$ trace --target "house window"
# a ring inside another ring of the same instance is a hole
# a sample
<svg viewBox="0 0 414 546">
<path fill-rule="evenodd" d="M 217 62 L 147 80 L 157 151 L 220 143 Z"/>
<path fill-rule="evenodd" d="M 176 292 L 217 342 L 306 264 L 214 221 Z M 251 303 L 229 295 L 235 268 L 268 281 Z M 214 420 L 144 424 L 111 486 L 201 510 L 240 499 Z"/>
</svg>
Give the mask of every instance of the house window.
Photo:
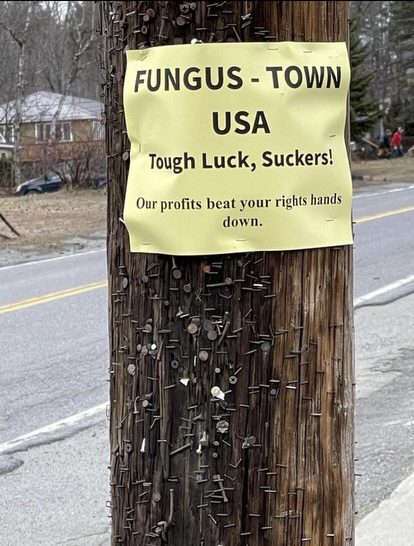
<svg viewBox="0 0 414 546">
<path fill-rule="evenodd" d="M 70 122 L 60 122 L 56 124 L 55 135 L 55 140 L 58 142 L 67 142 L 73 140 L 72 128 Z M 36 142 L 40 143 L 47 142 L 51 138 L 52 134 L 52 127 L 51 123 L 38 123 L 35 130 L 36 132 Z"/>
<path fill-rule="evenodd" d="M 14 126 L 12 125 L 3 125 L 0 130 L 0 133 L 3 141 L 9 143 L 13 143 L 14 141 Z"/>
<path fill-rule="evenodd" d="M 95 140 L 103 140 L 104 138 L 104 129 L 103 125 L 101 121 L 92 121 L 92 139 Z"/>
<path fill-rule="evenodd" d="M 72 133 L 71 124 L 69 123 L 64 123 L 60 124 L 57 125 L 60 129 L 60 140 L 65 141 L 72 141 Z"/>
</svg>

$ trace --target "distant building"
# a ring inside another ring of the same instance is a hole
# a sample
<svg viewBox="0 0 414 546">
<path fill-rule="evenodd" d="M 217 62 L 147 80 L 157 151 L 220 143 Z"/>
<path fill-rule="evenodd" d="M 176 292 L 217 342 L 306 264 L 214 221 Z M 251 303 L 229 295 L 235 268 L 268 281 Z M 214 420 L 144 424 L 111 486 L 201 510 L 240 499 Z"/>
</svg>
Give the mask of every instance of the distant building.
<svg viewBox="0 0 414 546">
<path fill-rule="evenodd" d="M 3 160 L 11 158 L 13 154 L 13 144 L 7 142 L 4 136 L 0 133 L 0 160 Z"/>
<path fill-rule="evenodd" d="M 102 153 L 104 134 L 101 119 L 102 105 L 99 101 L 71 96 L 67 96 L 47 91 L 40 91 L 27 96 L 23 99 L 20 145 L 21 163 L 46 163 L 47 159 L 52 157 L 64 161 L 75 159 L 81 147 L 87 146 L 96 146 Z M 13 123 L 15 112 L 15 101 L 0 105 L 0 155 L 2 151 L 1 146 L 2 141 L 12 148 L 14 140 Z M 52 122 L 62 99 L 62 104 L 56 120 L 55 139 L 52 138 Z"/>
</svg>

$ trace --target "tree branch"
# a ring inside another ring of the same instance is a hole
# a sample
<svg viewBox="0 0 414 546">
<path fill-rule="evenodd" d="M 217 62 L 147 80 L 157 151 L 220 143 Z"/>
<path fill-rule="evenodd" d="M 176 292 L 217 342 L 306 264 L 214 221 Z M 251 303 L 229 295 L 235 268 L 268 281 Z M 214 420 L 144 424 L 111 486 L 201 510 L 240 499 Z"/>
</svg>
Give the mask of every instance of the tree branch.
<svg viewBox="0 0 414 546">
<path fill-rule="evenodd" d="M 0 18 L 0 26 L 9 33 L 13 40 L 17 43 L 20 48 L 22 48 L 25 42 L 26 41 L 22 39 L 18 36 L 17 35 L 11 27 L 9 27 L 3 23 L 3 22 Z"/>
</svg>

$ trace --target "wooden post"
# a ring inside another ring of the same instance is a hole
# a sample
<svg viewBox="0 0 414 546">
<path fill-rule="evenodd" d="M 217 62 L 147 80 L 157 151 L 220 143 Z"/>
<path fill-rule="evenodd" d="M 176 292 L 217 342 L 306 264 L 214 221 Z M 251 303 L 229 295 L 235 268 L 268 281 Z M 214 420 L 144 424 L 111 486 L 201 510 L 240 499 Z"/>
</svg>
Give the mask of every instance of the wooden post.
<svg viewBox="0 0 414 546">
<path fill-rule="evenodd" d="M 177 258 L 161 255 L 131 254 L 122 215 L 129 162 L 129 143 L 125 128 L 122 99 L 126 49 L 189 42 L 195 37 L 205 42 L 280 40 L 321 41 L 343 41 L 347 39 L 348 2 L 274 2 L 156 2 L 101 2 L 101 23 L 104 40 L 106 136 L 108 159 L 108 250 L 110 325 L 110 416 L 112 545 L 233 546 L 292 545 L 341 546 L 354 544 L 352 281 L 352 247 L 338 247 L 299 251 Z M 211 387 L 226 391 L 227 406 L 212 400 Z"/>
</svg>

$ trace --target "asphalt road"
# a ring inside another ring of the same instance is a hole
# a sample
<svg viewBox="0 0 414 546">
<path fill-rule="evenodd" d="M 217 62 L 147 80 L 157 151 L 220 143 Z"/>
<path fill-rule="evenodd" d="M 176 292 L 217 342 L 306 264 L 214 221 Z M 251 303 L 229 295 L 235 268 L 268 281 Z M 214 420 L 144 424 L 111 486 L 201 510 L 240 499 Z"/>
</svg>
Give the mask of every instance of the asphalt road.
<svg viewBox="0 0 414 546">
<path fill-rule="evenodd" d="M 106 264 L 104 250 L 38 262 L 0 268 L 0 481 L 4 495 L 0 503 L 0 544 L 6 546 L 18 543 L 22 546 L 68 544 L 95 546 L 108 543 L 108 521 L 104 506 L 107 495 L 107 437 L 101 409 L 96 425 L 71 437 L 67 429 L 49 425 L 69 417 L 79 425 L 86 416 L 85 410 L 105 406 L 107 399 L 107 374 L 108 358 L 107 341 Z M 411 402 L 414 377 L 414 317 L 411 310 L 414 303 L 414 259 L 412 229 L 414 210 L 414 186 L 389 186 L 356 193 L 354 201 L 355 235 L 355 297 L 359 307 L 356 313 L 356 353 L 358 396 L 357 413 L 357 474 L 357 504 L 361 515 L 374 508 L 414 471 L 414 408 Z M 38 448 L 3 456 L 5 443 L 39 432 L 41 427 L 47 427 L 49 436 L 35 443 Z M 373 511 L 373 521 L 361 528 L 359 546 L 389 546 L 390 541 L 380 542 L 372 532 L 385 517 Z M 404 533 L 400 542 L 394 537 L 392 543 L 398 546 L 409 544 Z M 57 437 L 65 440 L 50 444 L 51 436 Z"/>
<path fill-rule="evenodd" d="M 359 219 L 367 220 L 355 225 L 354 262 L 354 292 L 356 298 L 384 286 L 412 275 L 414 271 L 413 215 L 414 211 L 414 187 L 407 186 L 400 191 L 393 191 L 383 194 L 384 190 L 357 193 L 354 197 L 354 219 Z M 386 211 L 398 211 L 396 214 L 375 219 L 371 217 Z M 411 207 L 411 211 L 398 213 L 400 211 Z M 409 287 L 405 287 L 405 293 Z"/>
<path fill-rule="evenodd" d="M 107 312 L 105 279 L 106 275 L 105 251 L 94 252 L 8 267 L 0 268 L 0 344 L 2 348 L 0 360 L 0 446 L 7 442 L 67 417 L 104 403 L 107 399 Z M 356 193 L 354 201 L 355 237 L 355 298 L 359 298 L 398 281 L 410 278 L 414 273 L 413 230 L 414 202 L 414 186 L 394 187 L 385 187 Z M 414 280 L 370 299 L 365 305 L 378 305 L 398 299 L 414 290 Z M 362 373 L 362 395 L 367 401 L 394 377 L 390 373 L 385 380 L 382 372 L 375 383 L 370 375 L 365 385 Z M 375 446 L 377 456 L 380 449 L 376 432 L 370 428 L 369 404 L 361 402 L 361 415 L 365 415 L 361 430 L 372 438 L 367 445 Z M 399 397 L 409 403 L 410 391 L 401 376 L 395 406 Z M 370 320 L 364 322 L 364 338 L 369 340 L 374 323 L 370 324 Z M 367 507 L 378 496 L 375 490 L 366 502 Z M 379 397 L 375 407 L 380 411 L 383 398 Z M 398 462 L 393 476 L 394 483 L 398 478 Z M 402 359 L 408 363 L 410 354 Z M 411 468 L 405 459 L 406 469 Z"/>
<path fill-rule="evenodd" d="M 0 345 L 2 349 L 0 373 L 0 444 L 103 402 L 107 399 L 107 314 L 105 278 L 106 274 L 106 260 L 104 251 L 93 252 L 9 267 L 0 268 Z M 414 272 L 413 231 L 413 211 L 399 212 L 414 205 L 414 186 L 396 187 L 391 192 L 385 188 L 356 193 L 354 200 L 355 238 L 355 280 L 354 293 L 357 298 L 400 279 L 408 278 Z M 395 297 L 413 289 L 414 282 L 370 302 Z M 376 217 L 390 211 L 393 215 Z"/>
<path fill-rule="evenodd" d="M 94 288 L 78 293 L 80 286 L 89 287 L 98 281 L 103 286 L 106 273 L 105 253 L 103 251 L 0 269 L 0 341 L 1 351 L 0 382 L 0 444 L 26 433 L 105 401 L 107 397 L 107 370 L 108 364 L 106 287 Z M 52 298 L 62 290 L 74 289 L 72 295 L 58 299 L 45 299 L 34 305 L 25 308 L 32 298 L 46 296 Z M 17 302 L 11 309 L 6 304 Z"/>
</svg>

